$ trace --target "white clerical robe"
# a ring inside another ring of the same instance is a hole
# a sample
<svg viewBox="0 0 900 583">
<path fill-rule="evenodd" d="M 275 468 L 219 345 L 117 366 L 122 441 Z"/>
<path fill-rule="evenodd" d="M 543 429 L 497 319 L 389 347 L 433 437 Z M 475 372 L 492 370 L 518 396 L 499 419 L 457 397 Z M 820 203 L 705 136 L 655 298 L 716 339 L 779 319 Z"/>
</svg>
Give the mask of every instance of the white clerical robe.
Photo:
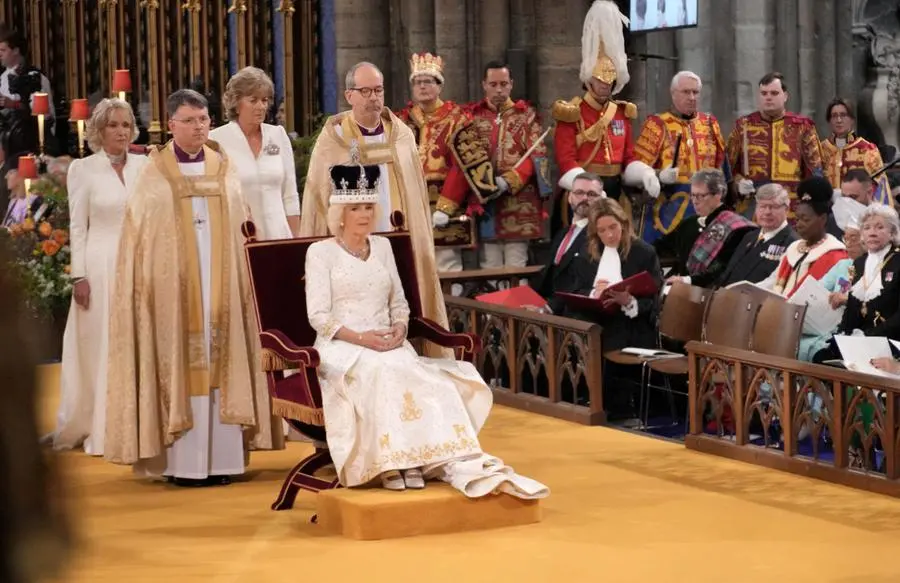
<svg viewBox="0 0 900 583">
<path fill-rule="evenodd" d="M 219 419 L 219 388 L 212 388 L 209 396 L 191 396 L 190 401 L 193 419 L 193 427 L 167 449 L 164 455 L 135 465 L 135 472 L 151 475 L 190 479 L 205 479 L 211 476 L 229 476 L 243 474 L 245 459 L 241 426 L 224 424 Z M 207 199 L 203 197 L 192 197 L 194 225 L 201 275 L 201 290 L 206 338 L 207 362 L 210 357 L 210 322 L 212 246 Z M 206 166 L 202 162 L 179 163 L 180 170 L 186 175 L 203 175 Z"/>
</svg>

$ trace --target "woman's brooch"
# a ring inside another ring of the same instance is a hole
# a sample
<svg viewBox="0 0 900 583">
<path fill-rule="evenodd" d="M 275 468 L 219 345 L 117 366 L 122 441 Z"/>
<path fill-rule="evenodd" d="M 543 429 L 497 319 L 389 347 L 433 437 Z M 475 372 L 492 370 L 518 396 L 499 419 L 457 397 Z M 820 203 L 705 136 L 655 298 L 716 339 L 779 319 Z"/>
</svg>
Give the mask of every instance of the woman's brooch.
<svg viewBox="0 0 900 583">
<path fill-rule="evenodd" d="M 277 155 L 280 153 L 280 149 L 278 145 L 270 142 L 270 143 L 266 145 L 264 150 L 267 155 Z"/>
</svg>

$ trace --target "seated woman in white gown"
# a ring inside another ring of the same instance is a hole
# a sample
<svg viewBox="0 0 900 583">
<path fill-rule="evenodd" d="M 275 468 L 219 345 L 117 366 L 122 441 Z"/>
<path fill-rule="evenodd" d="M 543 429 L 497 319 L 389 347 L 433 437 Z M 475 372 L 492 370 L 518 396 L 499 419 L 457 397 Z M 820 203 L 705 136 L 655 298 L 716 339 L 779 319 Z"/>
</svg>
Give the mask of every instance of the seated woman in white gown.
<svg viewBox="0 0 900 583">
<path fill-rule="evenodd" d="M 406 340 L 409 310 L 389 240 L 371 234 L 376 221 L 378 166 L 333 166 L 331 174 L 334 187 L 327 219 L 334 237 L 312 244 L 307 253 L 305 271 L 308 318 L 317 335 L 315 346 L 322 360 L 319 369 L 328 446 L 342 484 L 353 488 L 378 479 L 386 489 L 424 488 L 426 479 L 438 479 L 449 483 L 473 498 L 500 491 L 524 498 L 540 498 L 550 494 L 547 486 L 514 473 L 512 469 L 482 451 L 477 437 L 492 407 L 492 393 L 471 363 L 420 357 Z"/>
</svg>

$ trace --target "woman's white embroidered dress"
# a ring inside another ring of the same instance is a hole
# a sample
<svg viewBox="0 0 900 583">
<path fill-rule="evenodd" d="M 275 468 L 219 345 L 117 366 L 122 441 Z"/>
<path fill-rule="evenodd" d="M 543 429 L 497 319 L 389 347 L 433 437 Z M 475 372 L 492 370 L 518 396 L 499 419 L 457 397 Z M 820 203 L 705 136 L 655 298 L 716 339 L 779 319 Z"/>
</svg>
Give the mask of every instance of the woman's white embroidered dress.
<svg viewBox="0 0 900 583">
<path fill-rule="evenodd" d="M 86 277 L 91 290 L 88 309 L 81 309 L 72 299 L 63 341 L 60 406 L 58 411 L 54 448 L 69 449 L 82 444 L 87 454 L 103 456 L 106 412 L 106 368 L 108 349 L 108 309 L 113 287 L 119 241 L 126 203 L 132 187 L 147 161 L 146 156 L 128 155 L 123 171 L 124 184 L 115 171 L 105 153 L 101 152 L 72 162 L 67 173 L 67 186 L 70 214 L 71 277 Z"/>
<path fill-rule="evenodd" d="M 394 322 L 408 323 L 409 311 L 389 241 L 382 237 L 370 236 L 371 254 L 365 262 L 345 252 L 333 238 L 318 242 L 308 249 L 305 269 L 308 318 L 317 335 L 316 346 L 321 358 L 320 371 L 328 445 L 343 486 L 363 485 L 386 471 L 422 467 L 427 479 L 443 479 L 472 498 L 502 491 L 523 498 L 539 498 L 550 494 L 545 485 L 516 474 L 499 459 L 483 454 L 477 437 L 492 407 L 492 394 L 471 363 L 420 357 L 408 342 L 390 352 L 379 352 L 333 338 L 342 326 L 360 332 L 389 328 Z"/>
</svg>

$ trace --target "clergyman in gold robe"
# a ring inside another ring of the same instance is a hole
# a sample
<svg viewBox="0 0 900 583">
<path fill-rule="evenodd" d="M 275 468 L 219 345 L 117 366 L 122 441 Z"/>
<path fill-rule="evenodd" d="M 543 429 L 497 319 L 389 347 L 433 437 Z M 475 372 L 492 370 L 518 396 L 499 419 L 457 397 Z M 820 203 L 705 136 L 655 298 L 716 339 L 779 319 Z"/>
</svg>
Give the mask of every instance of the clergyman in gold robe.
<svg viewBox="0 0 900 583">
<path fill-rule="evenodd" d="M 329 117 L 317 140 L 312 153 L 302 203 L 300 233 L 302 237 L 328 235 L 326 222 L 328 202 L 331 195 L 330 166 L 351 162 L 351 149 L 359 152 L 359 163 L 380 166 L 381 180 L 375 232 L 392 231 L 390 216 L 395 211 L 402 211 L 413 244 L 423 315 L 445 328 L 448 323 L 445 306 L 436 268 L 431 212 L 427 188 L 415 138 L 409 127 L 384 105 L 384 82 L 382 73 L 374 64 L 363 62 L 351 67 L 346 76 L 345 96 L 352 110 Z"/>
<path fill-rule="evenodd" d="M 196 486 L 225 484 L 245 470 L 245 441 L 262 450 L 272 447 L 271 415 L 266 385 L 261 380 L 247 272 L 241 245 L 240 225 L 247 215 L 236 171 L 215 142 L 208 142 L 210 121 L 206 98 L 192 90 L 178 90 L 169 97 L 167 105 L 172 141 L 153 150 L 127 204 L 117 262 L 116 285 L 110 309 L 110 351 L 105 459 L 114 463 L 131 464 L 139 475 L 165 477 L 179 485 Z"/>
</svg>

